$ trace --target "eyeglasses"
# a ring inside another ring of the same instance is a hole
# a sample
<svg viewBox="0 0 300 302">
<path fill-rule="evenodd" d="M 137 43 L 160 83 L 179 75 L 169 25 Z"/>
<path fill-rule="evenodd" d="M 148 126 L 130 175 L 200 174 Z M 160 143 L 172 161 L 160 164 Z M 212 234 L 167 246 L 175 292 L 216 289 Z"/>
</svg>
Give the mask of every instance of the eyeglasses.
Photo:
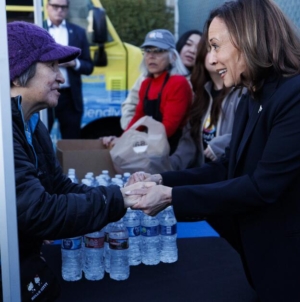
<svg viewBox="0 0 300 302">
<path fill-rule="evenodd" d="M 147 55 L 151 54 L 157 56 L 162 54 L 168 51 L 169 50 L 158 48 L 142 48 L 142 50 L 143 54 Z"/>
<path fill-rule="evenodd" d="M 48 4 L 55 9 L 53 10 L 57 10 L 56 11 L 60 9 L 64 11 L 68 9 L 68 5 L 60 5 L 48 3 Z"/>
</svg>

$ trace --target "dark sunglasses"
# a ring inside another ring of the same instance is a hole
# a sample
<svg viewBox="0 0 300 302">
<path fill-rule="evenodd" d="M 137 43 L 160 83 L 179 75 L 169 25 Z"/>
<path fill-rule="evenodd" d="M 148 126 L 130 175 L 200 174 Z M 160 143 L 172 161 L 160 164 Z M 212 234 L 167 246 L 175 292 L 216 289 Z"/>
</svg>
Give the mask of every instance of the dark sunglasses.
<svg viewBox="0 0 300 302">
<path fill-rule="evenodd" d="M 56 10 L 58 10 L 60 8 L 63 10 L 67 10 L 68 9 L 68 5 L 60 5 L 48 3 L 48 4 Z"/>
</svg>

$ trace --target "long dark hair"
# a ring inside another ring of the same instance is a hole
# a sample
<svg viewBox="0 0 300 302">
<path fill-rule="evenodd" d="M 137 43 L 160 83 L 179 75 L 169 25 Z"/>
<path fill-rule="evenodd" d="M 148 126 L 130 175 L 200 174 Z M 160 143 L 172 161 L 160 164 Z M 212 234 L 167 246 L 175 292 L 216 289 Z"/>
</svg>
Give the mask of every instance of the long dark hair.
<svg viewBox="0 0 300 302">
<path fill-rule="evenodd" d="M 296 75 L 300 73 L 300 39 L 294 27 L 283 13 L 273 1 L 269 0 L 238 0 L 225 3 L 211 12 L 209 19 L 206 25 L 208 29 L 210 24 L 215 17 L 220 18 L 227 26 L 233 45 L 244 55 L 247 66 L 247 74 L 241 77 L 242 85 L 247 87 L 254 95 L 263 87 L 264 80 L 269 73 L 273 71 L 279 75 L 288 76 Z"/>
<path fill-rule="evenodd" d="M 198 46 L 198 49 L 194 68 L 191 77 L 191 81 L 194 93 L 194 100 L 191 108 L 190 115 L 191 135 L 197 146 L 201 145 L 200 144 L 200 127 L 203 119 L 209 107 L 210 97 L 208 93 L 205 89 L 205 85 L 208 81 L 212 81 L 208 71 L 205 67 L 205 61 L 209 46 L 207 40 L 207 31 L 203 33 L 203 34 Z M 218 120 L 221 110 L 222 102 L 227 93 L 228 93 L 229 89 L 224 87 L 221 92 L 213 101 L 210 114 L 210 126 L 216 124 Z"/>
<path fill-rule="evenodd" d="M 192 34 L 196 34 L 202 37 L 202 32 L 198 30 L 194 29 L 187 31 L 181 35 L 176 43 L 176 49 L 180 56 L 180 53 L 182 49 L 185 45 L 187 41 Z M 192 71 L 191 69 L 190 72 Z"/>
</svg>

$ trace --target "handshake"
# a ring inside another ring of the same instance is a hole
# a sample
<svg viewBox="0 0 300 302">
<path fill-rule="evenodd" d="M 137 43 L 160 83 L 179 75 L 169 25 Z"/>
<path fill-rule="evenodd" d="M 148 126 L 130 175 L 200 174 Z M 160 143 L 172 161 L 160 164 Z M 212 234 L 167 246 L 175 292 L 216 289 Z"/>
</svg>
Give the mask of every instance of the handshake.
<svg viewBox="0 0 300 302">
<path fill-rule="evenodd" d="M 125 185 L 121 190 L 123 196 L 125 208 L 131 207 L 133 209 L 137 209 L 142 210 L 145 214 L 153 216 L 171 204 L 172 198 L 172 187 L 162 186 L 162 178 L 160 174 L 156 174 L 152 175 L 147 173 L 141 172 L 137 172 L 132 174 L 128 181 Z"/>
</svg>

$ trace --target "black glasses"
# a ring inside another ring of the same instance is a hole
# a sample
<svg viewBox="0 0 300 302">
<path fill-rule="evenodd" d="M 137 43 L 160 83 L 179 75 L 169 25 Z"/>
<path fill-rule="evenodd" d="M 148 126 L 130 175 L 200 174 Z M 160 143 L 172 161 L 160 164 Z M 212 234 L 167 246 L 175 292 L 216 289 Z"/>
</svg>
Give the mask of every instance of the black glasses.
<svg viewBox="0 0 300 302">
<path fill-rule="evenodd" d="M 142 48 L 143 55 L 144 54 L 148 54 L 159 55 L 168 51 L 169 50 L 158 48 Z"/>
<path fill-rule="evenodd" d="M 47 3 L 56 10 L 60 9 L 65 10 L 67 10 L 68 9 L 68 5 L 62 5 Z"/>
</svg>

